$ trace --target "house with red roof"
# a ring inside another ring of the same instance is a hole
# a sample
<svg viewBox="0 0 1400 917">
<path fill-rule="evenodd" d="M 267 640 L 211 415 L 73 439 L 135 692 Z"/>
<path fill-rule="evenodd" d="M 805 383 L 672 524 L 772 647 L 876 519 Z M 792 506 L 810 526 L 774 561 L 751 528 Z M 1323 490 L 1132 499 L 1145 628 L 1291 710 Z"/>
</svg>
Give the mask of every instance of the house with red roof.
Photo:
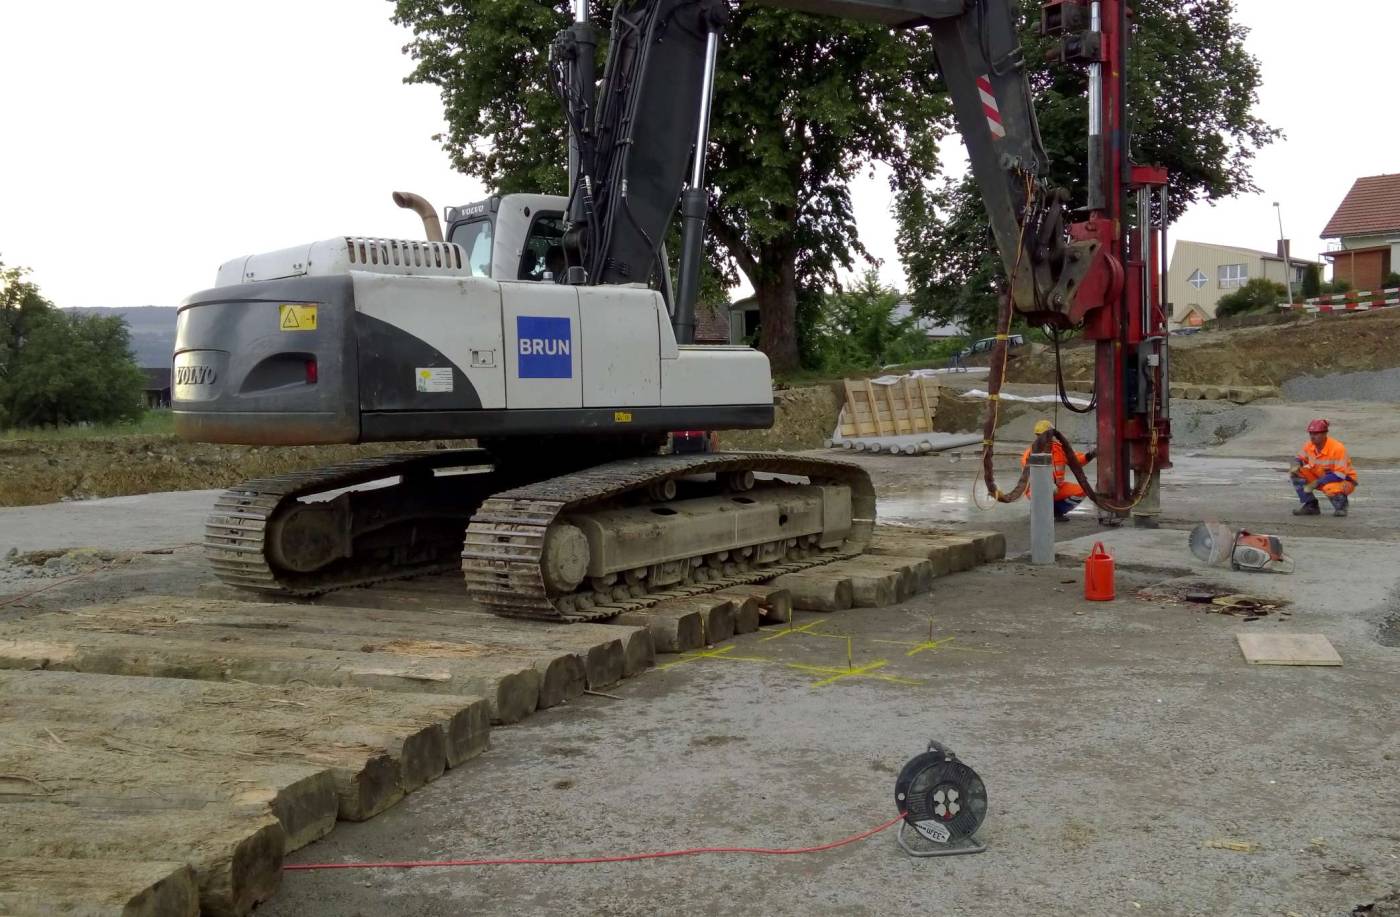
<svg viewBox="0 0 1400 917">
<path fill-rule="evenodd" d="M 1385 276 L 1400 268 L 1400 173 L 1357 178 L 1320 236 L 1336 246 L 1323 254 L 1333 265 L 1333 280 L 1348 280 L 1356 290 L 1367 291 L 1381 289 Z"/>
</svg>

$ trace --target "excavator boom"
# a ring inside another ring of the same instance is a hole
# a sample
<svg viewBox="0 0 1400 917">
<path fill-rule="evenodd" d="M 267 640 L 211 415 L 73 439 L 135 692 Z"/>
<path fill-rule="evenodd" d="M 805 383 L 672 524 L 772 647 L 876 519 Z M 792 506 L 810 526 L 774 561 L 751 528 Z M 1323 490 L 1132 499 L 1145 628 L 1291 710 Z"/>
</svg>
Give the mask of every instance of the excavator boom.
<svg viewBox="0 0 1400 917">
<path fill-rule="evenodd" d="M 1089 71 L 1088 200 L 1080 221 L 1067 226 L 1068 191 L 1047 185 L 1048 164 L 1023 63 L 1014 0 L 751 0 L 767 6 L 929 31 L 1005 271 L 1010 303 L 1028 322 L 1061 331 L 1080 327 L 1098 348 L 1099 439 L 1101 507 L 1139 506 L 1144 490 L 1129 487 L 1130 471 L 1148 479 L 1168 464 L 1166 324 L 1159 263 L 1165 248 L 1165 171 L 1129 164 L 1125 109 L 1128 27 L 1125 0 L 1043 0 L 1041 33 L 1056 39 L 1055 57 Z M 619 0 L 614 18 L 607 69 L 595 98 L 586 3 L 581 0 L 575 25 L 556 42 L 557 84 L 568 109 L 574 148 L 566 281 L 579 284 L 645 282 L 666 271 L 660 249 L 679 203 L 682 232 L 679 281 L 672 316 L 678 342 L 690 343 L 707 207 L 704 168 L 711 92 L 721 34 L 727 20 L 727 0 Z"/>
</svg>

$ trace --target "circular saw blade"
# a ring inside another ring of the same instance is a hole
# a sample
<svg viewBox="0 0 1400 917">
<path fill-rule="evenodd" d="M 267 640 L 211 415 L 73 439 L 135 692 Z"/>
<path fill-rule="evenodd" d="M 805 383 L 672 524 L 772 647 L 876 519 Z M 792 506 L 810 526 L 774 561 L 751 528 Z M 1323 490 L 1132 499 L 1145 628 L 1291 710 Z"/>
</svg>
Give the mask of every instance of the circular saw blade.
<svg viewBox="0 0 1400 917">
<path fill-rule="evenodd" d="M 1189 544 L 1192 554 L 1202 561 L 1212 565 L 1222 565 L 1227 562 L 1233 548 L 1235 533 L 1225 525 L 1218 523 L 1206 523 L 1202 522 L 1193 527 L 1189 536 Z"/>
</svg>

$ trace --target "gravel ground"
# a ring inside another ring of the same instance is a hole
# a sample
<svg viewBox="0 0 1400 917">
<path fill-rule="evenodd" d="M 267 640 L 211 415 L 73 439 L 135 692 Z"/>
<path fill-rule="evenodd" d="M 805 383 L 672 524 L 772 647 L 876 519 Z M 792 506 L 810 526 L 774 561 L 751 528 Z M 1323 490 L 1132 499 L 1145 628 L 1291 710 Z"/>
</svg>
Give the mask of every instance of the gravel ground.
<svg viewBox="0 0 1400 917">
<path fill-rule="evenodd" d="M 1287 380 L 1281 386 L 1283 397 L 1290 401 L 1327 401 L 1344 397 L 1349 401 L 1380 402 L 1395 403 L 1400 402 L 1400 367 L 1376 371 L 1332 374 L 1321 376 L 1302 376 Z"/>
</svg>

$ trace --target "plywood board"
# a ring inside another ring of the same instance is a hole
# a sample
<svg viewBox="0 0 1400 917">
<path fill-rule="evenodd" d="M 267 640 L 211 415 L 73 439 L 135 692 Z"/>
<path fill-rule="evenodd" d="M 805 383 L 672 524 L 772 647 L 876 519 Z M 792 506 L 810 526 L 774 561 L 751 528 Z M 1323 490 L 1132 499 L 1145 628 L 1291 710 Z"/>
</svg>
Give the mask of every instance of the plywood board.
<svg viewBox="0 0 1400 917">
<path fill-rule="evenodd" d="M 878 386 L 870 380 L 844 380 L 845 405 L 841 417 L 841 434 L 846 437 L 879 437 L 930 432 L 939 392 L 938 380 L 926 377 L 905 377 L 892 384 Z"/>
<path fill-rule="evenodd" d="M 1247 662 L 1253 664 L 1341 666 L 1342 659 L 1325 636 L 1320 634 L 1275 634 L 1252 632 L 1236 634 L 1237 640 Z"/>
</svg>

